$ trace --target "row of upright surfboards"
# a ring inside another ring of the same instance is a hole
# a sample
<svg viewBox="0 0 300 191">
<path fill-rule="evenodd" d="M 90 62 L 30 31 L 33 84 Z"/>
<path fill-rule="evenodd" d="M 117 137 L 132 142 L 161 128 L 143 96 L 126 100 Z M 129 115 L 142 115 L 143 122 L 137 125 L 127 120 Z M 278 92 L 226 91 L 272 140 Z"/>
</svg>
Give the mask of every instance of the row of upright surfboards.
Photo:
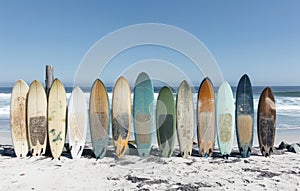
<svg viewBox="0 0 300 191">
<path fill-rule="evenodd" d="M 83 92 L 79 87 L 75 87 L 72 92 L 67 109 L 66 94 L 63 84 L 57 79 L 53 82 L 47 97 L 41 82 L 33 81 L 29 88 L 23 80 L 17 81 L 12 91 L 11 104 L 11 130 L 15 153 L 19 157 L 24 157 L 29 153 L 34 156 L 45 154 L 47 138 L 53 158 L 59 158 L 63 150 L 67 134 L 69 142 L 72 158 L 80 157 L 84 149 L 89 120 L 93 150 L 97 158 L 104 158 L 110 135 L 110 120 L 112 125 L 112 139 L 114 144 L 116 157 L 122 158 L 126 151 L 130 134 L 132 113 L 136 145 L 139 156 L 145 157 L 149 155 L 152 147 L 152 136 L 156 131 L 159 148 L 163 157 L 168 157 L 172 155 L 177 134 L 181 155 L 186 158 L 192 154 L 194 135 L 194 112 L 192 92 L 190 87 L 185 80 L 180 84 L 175 102 L 172 90 L 166 86 L 161 89 L 155 105 L 153 85 L 151 80 L 146 73 L 141 73 L 137 78 L 134 89 L 134 96 L 132 105 L 130 87 L 125 77 L 120 77 L 115 84 L 113 91 L 111 114 L 111 119 L 109 101 L 105 85 L 99 80 L 95 81 L 91 89 L 89 105 Z M 197 107 L 197 132 L 199 152 L 202 156 L 211 156 L 214 148 L 215 136 L 216 134 L 221 155 L 229 156 L 233 147 L 234 129 L 236 125 L 237 140 L 240 152 L 242 157 L 249 157 L 253 140 L 254 114 L 252 88 L 248 75 L 244 75 L 241 79 L 237 88 L 236 103 L 235 107 L 231 88 L 226 81 L 219 88 L 216 104 L 213 86 L 210 80 L 206 77 L 201 83 L 198 94 Z M 264 156 L 270 155 L 274 143 L 276 114 L 274 97 L 270 89 L 266 87 L 260 98 L 258 110 L 258 134 L 260 147 Z"/>
</svg>

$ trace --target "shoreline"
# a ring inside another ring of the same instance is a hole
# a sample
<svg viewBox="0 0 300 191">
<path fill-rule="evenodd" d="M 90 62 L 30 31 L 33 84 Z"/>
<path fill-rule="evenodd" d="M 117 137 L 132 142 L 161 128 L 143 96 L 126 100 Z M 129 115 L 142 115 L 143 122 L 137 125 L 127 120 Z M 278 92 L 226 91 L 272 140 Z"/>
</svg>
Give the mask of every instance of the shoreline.
<svg viewBox="0 0 300 191">
<path fill-rule="evenodd" d="M 297 128 L 293 129 L 276 129 L 276 131 L 274 145 L 276 147 L 283 141 L 284 141 L 290 144 L 295 143 L 299 143 L 300 132 L 300 128 Z M 0 131 L 0 145 L 12 145 L 11 131 Z M 253 141 L 253 147 L 255 147 L 259 146 L 258 141 L 257 132 L 255 128 L 254 132 Z M 88 132 L 86 141 L 87 143 L 85 144 L 89 144 L 90 140 L 89 135 L 89 130 Z M 238 146 L 237 145 L 236 135 L 235 134 L 234 143 L 234 147 Z M 153 143 L 156 144 L 156 135 L 153 135 Z M 177 146 L 178 148 L 178 144 L 177 144 L 175 144 L 175 148 Z M 217 145 L 217 141 L 215 144 L 215 148 Z M 176 143 L 177 143 L 177 136 L 176 138 Z"/>
</svg>

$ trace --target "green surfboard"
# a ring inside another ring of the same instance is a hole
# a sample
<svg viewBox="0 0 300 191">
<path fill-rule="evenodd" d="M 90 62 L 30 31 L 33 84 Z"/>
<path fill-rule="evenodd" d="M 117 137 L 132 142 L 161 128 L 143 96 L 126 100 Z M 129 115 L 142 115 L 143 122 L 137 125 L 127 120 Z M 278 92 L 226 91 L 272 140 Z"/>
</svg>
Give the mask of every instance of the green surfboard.
<svg viewBox="0 0 300 191">
<path fill-rule="evenodd" d="M 175 140 L 176 136 L 176 112 L 174 98 L 172 91 L 169 87 L 166 86 L 161 89 L 159 94 L 158 97 L 156 107 L 156 119 L 157 137 L 159 148 L 163 157 L 171 157 L 172 153 L 173 153 Z"/>
</svg>

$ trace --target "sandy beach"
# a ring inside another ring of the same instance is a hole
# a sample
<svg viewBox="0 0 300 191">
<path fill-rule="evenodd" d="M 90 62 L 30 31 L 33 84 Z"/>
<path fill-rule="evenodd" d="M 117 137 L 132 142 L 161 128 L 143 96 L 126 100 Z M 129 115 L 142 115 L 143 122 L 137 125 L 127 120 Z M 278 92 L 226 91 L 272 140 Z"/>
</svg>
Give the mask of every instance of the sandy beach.
<svg viewBox="0 0 300 191">
<path fill-rule="evenodd" d="M 76 160 L 70 159 L 70 154 L 65 151 L 59 160 L 53 160 L 48 157 L 27 157 L 20 159 L 14 157 L 14 153 L 11 145 L 11 141 L 9 132 L 1 133 L 0 165 L 1 171 L 0 177 L 1 181 L 0 190 L 81 190 L 85 189 L 94 190 L 299 190 L 300 186 L 300 155 L 288 152 L 278 151 L 275 154 L 268 158 L 261 156 L 259 149 L 256 145 L 250 158 L 243 159 L 239 157 L 236 146 L 228 160 L 224 160 L 216 149 L 212 158 L 203 158 L 198 156 L 196 144 L 194 147 L 193 156 L 188 159 L 184 159 L 178 156 L 179 151 L 177 146 L 173 155 L 171 158 L 161 158 L 158 148 L 154 145 L 152 149 L 151 156 L 147 158 L 140 158 L 132 145 L 127 149 L 127 153 L 123 159 L 117 160 L 114 155 L 114 149 L 111 143 L 104 159 L 98 160 L 95 159 L 91 150 L 91 145 L 87 144 L 82 157 Z M 288 143 L 296 142 L 299 137 L 299 130 L 291 134 L 283 132 L 277 132 L 276 147 L 281 140 L 289 140 Z"/>
</svg>

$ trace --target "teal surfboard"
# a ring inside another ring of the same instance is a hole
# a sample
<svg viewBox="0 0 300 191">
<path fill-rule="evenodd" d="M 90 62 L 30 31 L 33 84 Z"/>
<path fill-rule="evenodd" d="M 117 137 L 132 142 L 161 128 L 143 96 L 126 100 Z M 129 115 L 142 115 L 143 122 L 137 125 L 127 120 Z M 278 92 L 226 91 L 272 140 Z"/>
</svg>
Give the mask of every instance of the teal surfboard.
<svg viewBox="0 0 300 191">
<path fill-rule="evenodd" d="M 234 102 L 232 90 L 229 84 L 225 81 L 226 82 L 223 82 L 219 88 L 217 96 L 217 107 L 216 111 L 217 115 L 216 114 L 217 130 L 217 136 L 218 144 L 221 154 L 227 158 L 230 154 L 233 147 L 234 133 L 235 115 Z"/>
<path fill-rule="evenodd" d="M 173 153 L 175 140 L 176 136 L 176 112 L 174 98 L 172 91 L 169 87 L 165 86 L 160 90 L 157 101 L 156 108 L 156 119 L 157 137 L 159 148 L 163 157 L 171 157 L 172 153 Z"/>
<path fill-rule="evenodd" d="M 136 80 L 134 91 L 133 107 L 134 125 L 135 138 L 138 152 L 139 156 L 144 157 L 149 156 L 152 144 L 152 137 L 154 121 L 154 92 L 152 82 L 148 75 L 144 73 L 140 73 Z"/>
</svg>

